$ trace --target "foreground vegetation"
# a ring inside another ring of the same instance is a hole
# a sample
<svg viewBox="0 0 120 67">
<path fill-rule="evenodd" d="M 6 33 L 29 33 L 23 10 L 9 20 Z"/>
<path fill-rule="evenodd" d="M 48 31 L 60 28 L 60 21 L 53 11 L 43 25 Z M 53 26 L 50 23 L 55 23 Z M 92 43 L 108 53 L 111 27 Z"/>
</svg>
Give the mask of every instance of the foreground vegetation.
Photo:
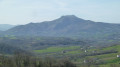
<svg viewBox="0 0 120 67">
<path fill-rule="evenodd" d="M 11 56 L 0 56 L 0 67 L 76 67 L 76 65 L 75 65 L 71 62 L 65 59 L 64 60 L 62 59 L 55 59 L 47 57 L 44 59 L 33 56 L 28 55 L 23 53 L 16 53 L 15 55 L 10 57 Z"/>
<path fill-rule="evenodd" d="M 50 59 L 50 57 L 42 58 L 33 56 L 29 54 L 21 53 L 15 53 L 15 54 L 11 56 L 7 56 L 1 55 L 0 58 L 0 67 L 119 67 L 120 65 L 120 64 L 116 63 L 119 61 L 120 61 L 120 59 L 117 59 L 117 62 L 116 60 L 112 60 L 112 63 L 110 64 L 102 65 L 104 64 L 98 65 L 100 64 L 96 64 L 96 62 L 95 62 L 91 59 L 87 59 L 87 61 L 88 62 L 77 65 L 73 62 L 72 62 L 66 58 L 62 59 L 56 59 L 51 57 Z"/>
</svg>

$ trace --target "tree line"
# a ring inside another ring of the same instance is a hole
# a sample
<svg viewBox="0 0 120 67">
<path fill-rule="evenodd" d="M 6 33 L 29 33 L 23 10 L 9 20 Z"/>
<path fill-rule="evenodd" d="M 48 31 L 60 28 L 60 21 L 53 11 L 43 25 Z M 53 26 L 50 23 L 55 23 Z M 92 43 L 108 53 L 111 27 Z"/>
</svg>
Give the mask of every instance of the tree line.
<svg viewBox="0 0 120 67">
<path fill-rule="evenodd" d="M 27 54 L 23 53 L 18 53 L 20 52 L 16 53 L 12 56 L 7 56 L 1 55 L 0 58 L 0 67 L 75 67 L 77 66 L 68 60 L 64 59 L 54 59 L 49 57 L 43 58 L 45 59 L 37 57 Z"/>
</svg>

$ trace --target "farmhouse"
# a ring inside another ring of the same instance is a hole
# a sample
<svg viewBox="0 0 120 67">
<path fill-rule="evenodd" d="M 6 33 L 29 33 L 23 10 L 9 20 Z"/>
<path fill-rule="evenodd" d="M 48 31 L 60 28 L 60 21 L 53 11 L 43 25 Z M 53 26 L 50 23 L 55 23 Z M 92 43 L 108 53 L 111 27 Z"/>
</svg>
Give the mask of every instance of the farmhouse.
<svg viewBox="0 0 120 67">
<path fill-rule="evenodd" d="M 117 55 L 117 58 L 120 58 L 120 55 Z"/>
</svg>

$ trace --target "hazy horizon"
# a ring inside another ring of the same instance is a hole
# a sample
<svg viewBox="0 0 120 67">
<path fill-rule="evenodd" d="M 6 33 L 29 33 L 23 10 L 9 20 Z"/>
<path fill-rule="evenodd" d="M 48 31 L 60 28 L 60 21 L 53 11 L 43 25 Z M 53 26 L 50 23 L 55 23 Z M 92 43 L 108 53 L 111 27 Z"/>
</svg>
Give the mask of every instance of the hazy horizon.
<svg viewBox="0 0 120 67">
<path fill-rule="evenodd" d="M 70 0 L 72 1 L 66 0 L 60 0 L 62 1 L 56 0 L 50 0 L 52 1 L 44 0 L 45 1 L 37 0 L 18 0 L 0 0 L 0 22 L 1 20 L 0 24 L 10 24 L 15 25 L 26 24 L 31 22 L 35 22 L 50 21 L 58 18 L 63 15 L 75 15 L 80 18 L 87 20 L 90 20 L 98 22 L 116 23 L 120 23 L 120 5 L 120 0 L 99 0 L 101 1 L 95 0 Z"/>
</svg>

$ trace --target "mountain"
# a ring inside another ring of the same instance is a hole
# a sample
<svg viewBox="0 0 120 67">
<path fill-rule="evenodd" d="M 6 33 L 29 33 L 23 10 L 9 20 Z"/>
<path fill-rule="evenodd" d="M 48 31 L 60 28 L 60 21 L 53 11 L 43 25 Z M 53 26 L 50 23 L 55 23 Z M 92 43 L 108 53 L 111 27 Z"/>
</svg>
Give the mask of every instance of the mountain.
<svg viewBox="0 0 120 67">
<path fill-rule="evenodd" d="M 107 37 L 115 34 L 119 34 L 120 32 L 120 24 L 113 24 L 100 22 L 96 22 L 89 20 L 85 20 L 77 17 L 73 15 L 66 15 L 52 21 L 46 21 L 39 23 L 31 23 L 24 25 L 20 25 L 12 28 L 4 32 L 10 35 L 23 36 L 48 36 L 63 37 L 72 37 L 87 38 L 104 38 L 102 37 L 106 38 L 104 37 L 109 38 Z"/>
<path fill-rule="evenodd" d="M 0 24 L 0 31 L 5 31 L 11 28 L 15 27 L 15 25 L 4 24 Z"/>
</svg>

